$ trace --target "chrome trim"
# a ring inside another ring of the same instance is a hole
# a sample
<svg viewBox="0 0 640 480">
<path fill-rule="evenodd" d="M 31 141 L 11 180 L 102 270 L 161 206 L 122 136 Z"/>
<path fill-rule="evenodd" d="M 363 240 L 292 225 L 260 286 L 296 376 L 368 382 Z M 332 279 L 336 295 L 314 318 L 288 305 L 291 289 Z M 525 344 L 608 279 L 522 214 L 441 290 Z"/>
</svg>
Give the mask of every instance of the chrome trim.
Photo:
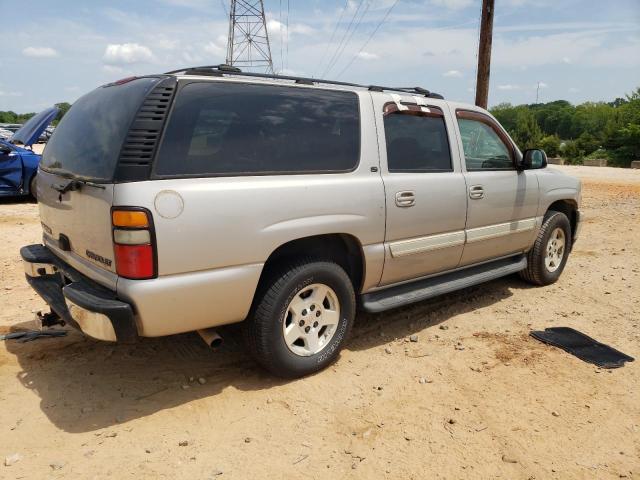
<svg viewBox="0 0 640 480">
<path fill-rule="evenodd" d="M 463 245 L 465 241 L 465 231 L 456 231 L 448 233 L 432 235 L 428 236 L 393 242 L 389 244 L 392 257 L 396 258 L 455 246 Z"/>
<path fill-rule="evenodd" d="M 42 275 L 50 275 L 56 273 L 58 270 L 56 266 L 52 264 L 46 263 L 35 263 L 23 261 L 25 272 L 28 276 L 33 277 L 38 277 Z"/>
<path fill-rule="evenodd" d="M 116 342 L 117 338 L 111 320 L 105 315 L 101 313 L 91 311 L 79 306 L 72 302 L 67 298 L 65 298 L 68 310 L 71 316 L 81 328 L 82 332 L 91 337 L 99 340 Z"/>
<path fill-rule="evenodd" d="M 520 220 L 470 229 L 466 230 L 467 243 L 470 243 L 487 240 L 512 234 L 521 233 L 533 230 L 536 228 L 537 217 L 525 219 Z"/>
</svg>

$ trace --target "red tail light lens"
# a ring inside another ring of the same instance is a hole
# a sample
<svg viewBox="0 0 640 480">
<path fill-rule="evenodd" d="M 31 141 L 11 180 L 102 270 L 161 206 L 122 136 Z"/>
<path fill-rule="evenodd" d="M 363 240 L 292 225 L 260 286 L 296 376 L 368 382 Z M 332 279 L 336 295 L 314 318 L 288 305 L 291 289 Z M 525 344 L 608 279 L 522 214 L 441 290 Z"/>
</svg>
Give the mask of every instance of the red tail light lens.
<svg viewBox="0 0 640 480">
<path fill-rule="evenodd" d="M 134 279 L 146 279 L 155 277 L 154 260 L 154 254 L 152 245 L 124 245 L 114 244 L 115 251 L 116 267 L 118 275 L 124 277 Z"/>
<path fill-rule="evenodd" d="M 128 207 L 124 208 L 120 207 L 112 210 L 113 238 L 117 275 L 131 279 L 149 279 L 157 276 L 155 238 L 151 213 L 144 208 Z"/>
</svg>

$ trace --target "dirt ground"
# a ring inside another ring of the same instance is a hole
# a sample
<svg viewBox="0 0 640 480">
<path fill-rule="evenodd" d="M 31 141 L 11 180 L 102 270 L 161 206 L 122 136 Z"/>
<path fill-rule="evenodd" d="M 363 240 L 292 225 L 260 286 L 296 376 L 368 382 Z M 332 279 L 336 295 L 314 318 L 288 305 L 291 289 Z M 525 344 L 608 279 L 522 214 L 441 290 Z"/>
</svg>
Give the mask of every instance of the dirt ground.
<svg viewBox="0 0 640 480">
<path fill-rule="evenodd" d="M 195 333 L 144 341 L 131 347 L 97 342 L 71 331 L 67 337 L 24 343 L 0 341 L 0 478 L 289 478 L 403 478 L 502 478 L 509 479 L 640 478 L 640 171 L 587 167 L 555 167 L 583 177 L 584 229 L 560 281 L 551 287 L 532 288 L 513 276 L 389 313 L 358 316 L 352 338 L 336 365 L 309 378 L 286 382 L 269 377 L 248 359 L 234 327 L 223 332 L 227 342 L 219 352 L 210 352 Z M 21 245 L 38 242 L 41 234 L 35 203 L 4 201 L 0 205 L 0 333 L 27 327 L 44 304 L 26 285 L 18 251 Z M 530 330 L 554 326 L 572 326 L 639 359 L 618 370 L 601 370 L 555 348 L 546 346 L 527 336 Z M 18 453 L 18 463 L 4 467 L 4 459 Z M 411 334 L 418 334 L 418 342 L 407 341 Z"/>
</svg>

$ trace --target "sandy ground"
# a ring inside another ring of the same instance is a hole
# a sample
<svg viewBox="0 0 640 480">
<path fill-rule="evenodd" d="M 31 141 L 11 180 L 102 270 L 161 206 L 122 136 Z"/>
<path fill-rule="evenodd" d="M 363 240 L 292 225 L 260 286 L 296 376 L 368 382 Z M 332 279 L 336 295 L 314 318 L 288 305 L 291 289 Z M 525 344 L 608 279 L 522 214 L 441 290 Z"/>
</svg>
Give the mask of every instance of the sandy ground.
<svg viewBox="0 0 640 480">
<path fill-rule="evenodd" d="M 588 220 L 559 284 L 533 289 L 513 276 L 390 313 L 375 315 L 358 314 L 352 339 L 334 367 L 304 380 L 285 382 L 269 377 L 249 360 L 233 327 L 225 332 L 226 344 L 220 352 L 209 352 L 196 333 L 144 341 L 132 347 L 95 342 L 71 331 L 67 337 L 22 344 L 14 341 L 0 342 L 0 462 L 14 453 L 21 457 L 13 466 L 0 465 L 0 478 L 312 478 L 503 478 L 507 479 L 640 478 L 640 360 L 613 371 L 602 370 L 528 337 L 529 330 L 555 326 L 572 326 L 639 359 L 640 350 L 640 171 L 579 167 L 557 167 L 584 178 L 583 210 Z M 0 333 L 27 326 L 43 302 L 26 286 L 18 253 L 20 245 L 39 241 L 40 233 L 36 204 L 6 201 L 0 204 Z M 410 334 L 418 334 L 418 342 L 407 341 Z"/>
</svg>

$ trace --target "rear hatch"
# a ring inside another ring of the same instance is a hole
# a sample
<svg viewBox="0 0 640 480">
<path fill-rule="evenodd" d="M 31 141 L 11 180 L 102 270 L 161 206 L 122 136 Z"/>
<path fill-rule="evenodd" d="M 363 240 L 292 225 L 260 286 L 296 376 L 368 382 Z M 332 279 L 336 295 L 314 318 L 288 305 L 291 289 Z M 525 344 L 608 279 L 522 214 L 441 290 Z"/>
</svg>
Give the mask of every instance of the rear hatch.
<svg viewBox="0 0 640 480">
<path fill-rule="evenodd" d="M 73 267 L 104 286 L 115 289 L 117 278 L 111 224 L 111 208 L 113 204 L 116 173 L 124 158 L 129 158 L 133 147 L 138 153 L 144 151 L 144 155 L 138 155 L 149 167 L 155 148 L 154 141 L 147 147 L 144 139 L 131 141 L 141 117 L 148 123 L 148 96 L 165 77 L 141 77 L 105 85 L 78 99 L 56 128 L 44 151 L 38 175 L 38 200 L 45 244 L 58 256 Z M 168 108 L 169 97 L 164 108 Z M 141 165 L 127 165 L 134 168 Z M 155 135 L 159 136 L 159 128 Z"/>
</svg>

